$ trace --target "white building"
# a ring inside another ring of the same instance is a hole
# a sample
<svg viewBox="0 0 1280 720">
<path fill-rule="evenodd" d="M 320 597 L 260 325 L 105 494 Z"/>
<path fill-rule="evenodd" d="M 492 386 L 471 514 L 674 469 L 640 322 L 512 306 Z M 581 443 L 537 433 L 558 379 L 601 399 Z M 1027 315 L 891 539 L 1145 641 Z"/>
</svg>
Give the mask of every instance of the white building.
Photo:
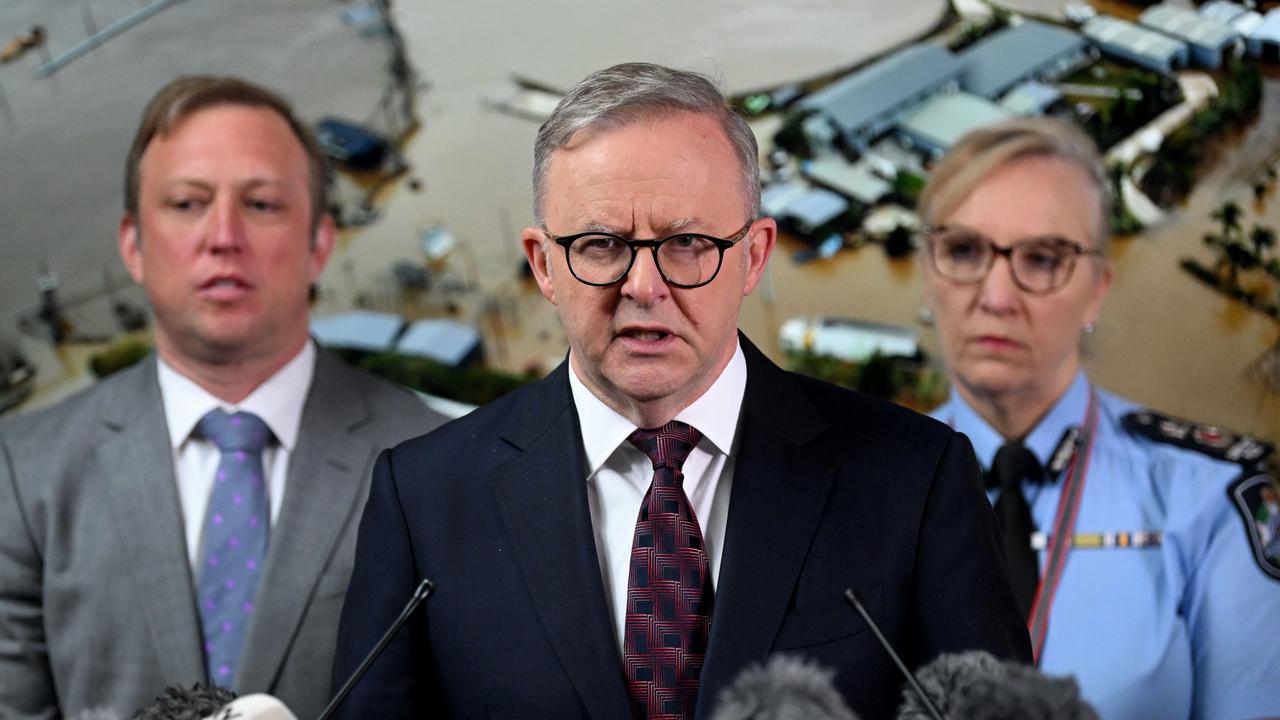
<svg viewBox="0 0 1280 720">
<path fill-rule="evenodd" d="M 1161 4 L 1147 8 L 1137 19 L 1140 24 L 1183 42 L 1189 47 L 1192 60 L 1202 66 L 1214 69 L 1221 68 L 1233 56 L 1239 56 L 1243 50 L 1242 38 L 1231 26 L 1190 9 Z"/>
<path fill-rule="evenodd" d="M 1189 49 L 1187 45 L 1164 34 L 1113 17 L 1100 15 L 1085 23 L 1081 32 L 1104 53 L 1156 71 L 1168 74 L 1186 66 L 1189 58 Z"/>
</svg>

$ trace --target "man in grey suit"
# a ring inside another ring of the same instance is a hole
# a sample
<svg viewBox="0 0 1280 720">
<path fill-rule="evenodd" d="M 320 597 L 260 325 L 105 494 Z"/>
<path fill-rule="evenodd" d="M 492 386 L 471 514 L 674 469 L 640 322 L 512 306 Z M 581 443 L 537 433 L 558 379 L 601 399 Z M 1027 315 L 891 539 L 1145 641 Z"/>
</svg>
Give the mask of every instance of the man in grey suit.
<svg viewBox="0 0 1280 720">
<path fill-rule="evenodd" d="M 339 614 L 353 563 L 355 534 L 373 460 L 380 449 L 431 429 L 443 421 L 412 394 L 344 365 L 315 346 L 308 334 L 308 294 L 334 246 L 334 223 L 326 213 L 324 162 L 314 140 L 281 97 L 233 77 L 185 77 L 160 90 L 145 111 L 127 163 L 125 211 L 118 233 L 121 258 L 152 304 L 156 353 L 145 361 L 52 408 L 0 422 L 0 718 L 50 718 L 98 709 L 128 715 L 168 687 L 205 680 L 243 692 L 267 692 L 282 698 L 301 717 L 315 717 L 326 703 Z"/>
</svg>

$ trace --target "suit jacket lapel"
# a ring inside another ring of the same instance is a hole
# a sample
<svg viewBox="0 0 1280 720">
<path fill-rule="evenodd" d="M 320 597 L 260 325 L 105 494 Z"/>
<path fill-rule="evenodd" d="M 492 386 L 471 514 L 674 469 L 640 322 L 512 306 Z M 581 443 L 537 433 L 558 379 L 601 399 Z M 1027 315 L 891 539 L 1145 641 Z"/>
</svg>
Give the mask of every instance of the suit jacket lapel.
<svg viewBox="0 0 1280 720">
<path fill-rule="evenodd" d="M 113 486 L 108 496 L 121 558 L 121 573 L 127 577 L 127 586 L 134 592 L 165 678 L 165 685 L 189 685 L 194 679 L 206 677 L 200 627 L 169 440 L 169 435 L 156 373 L 156 362 L 153 355 L 112 382 L 103 420 L 104 436 L 93 452 L 97 472 Z"/>
<path fill-rule="evenodd" d="M 588 504 L 581 434 L 568 383 L 567 361 L 524 399 L 525 403 L 502 434 L 503 439 L 521 451 L 518 457 L 494 470 L 490 478 L 504 523 L 513 540 L 516 557 L 545 631 L 591 717 L 602 718 L 626 717 L 629 713 L 618 646 L 613 632 L 613 621 L 606 600 Z"/>
<path fill-rule="evenodd" d="M 366 404 L 343 375 L 350 372 L 325 352 L 318 352 L 315 372 L 304 408 L 297 443 L 289 459 L 284 503 L 270 537 L 268 555 L 255 604 L 255 617 L 249 628 L 235 685 L 239 688 L 260 690 L 272 687 L 295 631 L 345 528 L 355 520 L 360 510 L 357 500 L 366 480 L 365 475 L 378 449 L 351 434 L 370 415 Z M 352 451 L 362 448 L 367 451 L 367 458 Z"/>
<path fill-rule="evenodd" d="M 835 468 L 804 449 L 827 426 L 791 378 L 770 362 L 744 337 L 740 336 L 748 369 L 724 547 L 716 594 L 708 653 L 702 673 L 697 716 L 707 716 L 719 694 L 746 662 L 765 657 L 779 628 L 813 534 L 821 517 Z"/>
</svg>

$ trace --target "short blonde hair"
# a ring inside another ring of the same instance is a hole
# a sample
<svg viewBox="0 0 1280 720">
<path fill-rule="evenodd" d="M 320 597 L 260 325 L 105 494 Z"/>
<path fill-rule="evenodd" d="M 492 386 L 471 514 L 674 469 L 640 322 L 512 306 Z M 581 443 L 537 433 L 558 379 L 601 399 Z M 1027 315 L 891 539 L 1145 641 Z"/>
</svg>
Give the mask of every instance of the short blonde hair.
<svg viewBox="0 0 1280 720">
<path fill-rule="evenodd" d="M 1052 117 L 1037 117 L 1010 120 L 977 129 L 963 136 L 933 169 L 931 178 L 919 197 L 918 210 L 925 225 L 938 225 L 961 205 L 973 189 L 996 169 L 1014 161 L 1032 157 L 1052 158 L 1068 162 L 1083 171 L 1095 191 L 1098 201 L 1096 207 L 1097 219 L 1094 230 L 1095 245 L 1105 253 L 1109 249 L 1110 239 L 1109 223 L 1112 199 L 1106 171 L 1095 143 L 1075 124 Z"/>
</svg>

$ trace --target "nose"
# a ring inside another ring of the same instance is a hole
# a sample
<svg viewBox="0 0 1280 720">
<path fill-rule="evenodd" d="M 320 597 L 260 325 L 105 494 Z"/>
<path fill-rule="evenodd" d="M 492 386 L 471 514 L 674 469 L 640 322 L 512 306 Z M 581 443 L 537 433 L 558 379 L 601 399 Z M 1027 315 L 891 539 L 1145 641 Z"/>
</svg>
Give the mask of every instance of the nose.
<svg viewBox="0 0 1280 720">
<path fill-rule="evenodd" d="M 1000 315 L 1010 314 L 1016 311 L 1022 291 L 1017 285 L 1013 277 L 1013 269 L 1009 258 L 997 255 L 992 266 L 981 283 L 981 290 L 978 298 L 981 308 L 990 313 Z"/>
<path fill-rule="evenodd" d="M 634 262 L 622 284 L 621 292 L 625 296 L 644 306 L 651 305 L 669 294 L 669 288 L 657 266 L 655 253 L 650 248 L 639 248 Z"/>
<path fill-rule="evenodd" d="M 244 220 L 240 204 L 232 199 L 215 202 L 209 216 L 205 236 L 208 251 L 215 253 L 239 252 L 245 247 L 245 235 Z"/>
</svg>

